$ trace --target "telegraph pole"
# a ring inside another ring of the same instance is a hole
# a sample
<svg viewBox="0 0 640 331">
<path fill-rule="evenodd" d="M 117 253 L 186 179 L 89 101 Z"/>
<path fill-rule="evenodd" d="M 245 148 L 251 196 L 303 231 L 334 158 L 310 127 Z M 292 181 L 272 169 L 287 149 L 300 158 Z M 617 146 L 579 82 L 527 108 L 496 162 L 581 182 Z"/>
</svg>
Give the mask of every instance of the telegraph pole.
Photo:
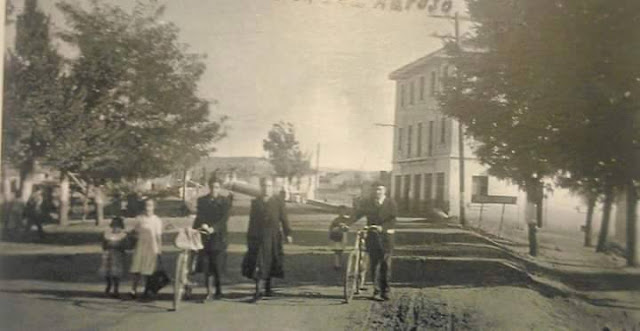
<svg viewBox="0 0 640 331">
<path fill-rule="evenodd" d="M 2 147 L 3 125 L 2 121 L 3 115 L 3 102 L 4 88 L 3 84 L 4 80 L 4 64 L 0 64 L 0 181 L 2 181 L 2 188 L 0 194 L 2 197 L 2 199 L 8 199 L 9 197 L 4 195 L 8 195 L 9 191 L 5 186 L 4 179 L 7 174 L 5 172 L 4 165 L 5 163 L 2 158 Z M 6 5 L 7 5 L 5 0 L 0 0 L 0 27 L 5 28 L 6 18 L 5 16 L 6 12 Z M 5 41 L 4 32 L 0 37 L 0 54 L 3 54 L 4 59 Z"/>
<path fill-rule="evenodd" d="M 320 183 L 319 178 L 320 173 L 319 168 L 320 147 L 320 143 L 317 144 L 316 157 L 316 175 L 315 179 L 316 183 L 315 188 L 316 194 L 314 194 L 314 198 L 318 199 L 317 193 L 318 193 Z"/>
<path fill-rule="evenodd" d="M 464 150 L 464 128 L 462 122 L 458 121 L 459 126 L 458 129 L 458 138 L 459 160 L 459 219 L 462 226 L 466 225 L 465 210 L 465 163 L 464 159 L 465 155 Z M 461 49 L 459 30 L 459 21 L 458 12 L 456 12 L 454 17 L 455 25 L 455 39 L 456 53 L 460 53 Z M 458 70 L 456 70 L 456 84 L 459 85 L 460 79 Z M 460 92 L 460 86 L 457 86 L 456 91 L 457 96 Z"/>
</svg>

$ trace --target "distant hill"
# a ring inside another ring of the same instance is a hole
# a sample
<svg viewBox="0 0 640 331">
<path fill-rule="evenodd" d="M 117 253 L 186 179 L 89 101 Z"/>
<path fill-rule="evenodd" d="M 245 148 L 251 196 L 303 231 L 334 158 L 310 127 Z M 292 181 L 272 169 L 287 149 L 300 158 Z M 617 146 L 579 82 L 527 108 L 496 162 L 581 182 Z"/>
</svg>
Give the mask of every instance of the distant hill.
<svg viewBox="0 0 640 331">
<path fill-rule="evenodd" d="M 194 168 L 194 173 L 200 173 L 203 171 L 208 174 L 217 169 L 225 172 L 235 170 L 239 177 L 262 176 L 270 176 L 274 174 L 273 168 L 269 161 L 265 158 L 259 157 L 209 157 L 201 160 Z"/>
</svg>

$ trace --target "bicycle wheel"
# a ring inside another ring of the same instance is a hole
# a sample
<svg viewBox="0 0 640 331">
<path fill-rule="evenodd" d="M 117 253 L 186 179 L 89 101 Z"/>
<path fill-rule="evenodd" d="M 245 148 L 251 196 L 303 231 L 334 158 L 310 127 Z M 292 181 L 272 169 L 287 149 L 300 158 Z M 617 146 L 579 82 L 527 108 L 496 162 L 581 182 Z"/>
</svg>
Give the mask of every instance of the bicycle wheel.
<svg viewBox="0 0 640 331">
<path fill-rule="evenodd" d="M 344 298 L 346 303 L 350 302 L 356 290 L 358 274 L 358 257 L 357 251 L 352 251 L 349 255 L 344 271 L 343 287 L 344 291 Z"/>
<path fill-rule="evenodd" d="M 361 289 L 362 290 L 366 290 L 365 289 L 366 274 L 369 267 L 369 258 L 367 254 L 364 250 L 360 250 L 359 253 L 359 259 L 358 270 L 357 283 L 356 288 L 357 288 L 356 292 L 359 293 Z"/>
<path fill-rule="evenodd" d="M 174 291 L 173 310 L 177 311 L 181 300 L 182 300 L 183 293 L 186 283 L 186 277 L 187 269 L 186 271 L 187 263 L 187 252 L 183 250 L 178 256 L 176 263 L 175 275 L 174 280 Z"/>
</svg>

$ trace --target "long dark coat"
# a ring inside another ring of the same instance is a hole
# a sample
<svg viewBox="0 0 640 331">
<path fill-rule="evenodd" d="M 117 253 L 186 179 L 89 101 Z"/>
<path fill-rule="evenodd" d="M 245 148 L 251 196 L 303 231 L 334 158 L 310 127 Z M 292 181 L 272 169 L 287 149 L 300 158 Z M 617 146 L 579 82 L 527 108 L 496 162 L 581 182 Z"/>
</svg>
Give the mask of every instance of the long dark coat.
<svg viewBox="0 0 640 331">
<path fill-rule="evenodd" d="M 205 251 L 226 251 L 228 244 L 228 240 L 227 225 L 232 206 L 233 196 L 229 195 L 228 197 L 220 196 L 214 198 L 209 194 L 198 198 L 197 203 L 197 213 L 193 225 L 194 229 L 200 228 L 203 223 L 214 228 L 214 232 L 211 236 L 203 235 L 203 245 Z"/>
<path fill-rule="evenodd" d="M 267 199 L 259 198 L 252 200 L 250 212 L 249 225 L 247 235 L 247 240 L 248 250 L 243 260 L 242 269 L 243 276 L 253 279 L 267 279 L 272 277 L 283 278 L 284 274 L 283 266 L 284 264 L 284 256 L 283 245 L 284 237 L 291 235 L 291 230 L 287 216 L 284 200 L 280 197 L 273 196 Z"/>
<path fill-rule="evenodd" d="M 226 268 L 226 253 L 228 245 L 228 240 L 227 225 L 232 207 L 233 195 L 230 194 L 228 197 L 218 196 L 214 198 L 209 194 L 199 198 L 197 201 L 197 213 L 193 225 L 194 229 L 200 228 L 202 224 L 206 224 L 214 229 L 214 233 L 210 235 L 202 235 L 203 250 L 199 252 L 195 261 L 195 272 L 204 272 L 205 260 L 208 260 L 210 272 L 219 273 L 223 273 Z"/>
</svg>

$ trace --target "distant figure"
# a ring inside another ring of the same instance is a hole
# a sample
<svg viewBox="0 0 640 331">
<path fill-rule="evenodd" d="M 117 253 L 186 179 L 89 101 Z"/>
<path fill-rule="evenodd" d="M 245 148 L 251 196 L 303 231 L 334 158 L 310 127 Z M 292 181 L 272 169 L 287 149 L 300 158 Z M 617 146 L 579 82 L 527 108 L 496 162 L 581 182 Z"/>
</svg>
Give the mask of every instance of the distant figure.
<svg viewBox="0 0 640 331">
<path fill-rule="evenodd" d="M 37 228 L 38 234 L 40 238 L 44 237 L 43 225 L 42 225 L 45 218 L 46 217 L 44 209 L 44 199 L 42 190 L 40 187 L 36 187 L 29 198 L 26 204 L 24 213 L 27 220 L 25 230 L 26 232 L 30 231 L 34 224 Z"/>
<path fill-rule="evenodd" d="M 108 229 L 103 234 L 103 247 L 102 262 L 99 271 L 100 275 L 105 278 L 106 283 L 105 294 L 109 296 L 113 287 L 113 297 L 119 297 L 119 283 L 123 274 L 127 234 L 124 229 L 124 221 L 120 216 L 116 216 L 112 220 Z"/>
<path fill-rule="evenodd" d="M 394 242 L 394 237 L 397 209 L 395 203 L 390 199 L 386 197 L 386 187 L 376 182 L 373 186 L 375 189 L 375 195 L 371 198 L 362 202 L 356 211 L 352 223 L 356 222 L 361 218 L 366 216 L 368 226 L 374 226 L 367 234 L 366 246 L 370 259 L 370 263 L 372 279 L 374 286 L 374 291 L 373 296 L 374 300 L 389 300 L 391 268 L 391 261 Z"/>
<path fill-rule="evenodd" d="M 4 233 L 2 234 L 6 237 L 10 237 L 20 231 L 23 227 L 23 221 L 25 217 L 25 205 L 20 196 L 20 191 L 14 191 L 11 200 L 7 201 L 6 205 L 6 220 L 3 229 Z"/>
<path fill-rule="evenodd" d="M 274 194 L 273 183 L 270 179 L 262 178 L 260 183 L 262 195 L 251 202 L 247 240 L 248 250 L 243 260 L 242 267 L 243 276 L 254 279 L 256 283 L 254 301 L 258 301 L 264 293 L 265 296 L 272 296 L 272 277 L 284 278 L 284 257 L 283 242 L 286 237 L 288 243 L 292 243 L 291 232 L 284 201 L 279 194 Z"/>
<path fill-rule="evenodd" d="M 207 291 L 205 301 L 213 298 L 218 299 L 222 297 L 221 278 L 225 268 L 228 243 L 227 225 L 231 210 L 234 195 L 230 194 L 226 197 L 221 195 L 221 183 L 220 179 L 216 177 L 212 177 L 208 183 L 210 193 L 197 199 L 197 214 L 193 226 L 194 229 L 200 229 L 204 224 L 209 228 L 213 228 L 213 233 L 209 235 L 202 234 L 202 241 L 204 248 L 198 252 L 198 257 L 196 267 L 196 272 L 204 272 Z M 212 293 L 212 287 L 215 280 L 215 298 Z"/>
<path fill-rule="evenodd" d="M 141 276 L 144 276 L 146 285 L 149 276 L 156 271 L 158 259 L 162 249 L 162 221 L 154 214 L 155 206 L 154 200 L 146 199 L 144 203 L 144 212 L 136 218 L 136 224 L 134 229 L 137 239 L 133 254 L 130 271 L 133 275 L 133 279 L 131 295 L 135 299 L 137 296 L 137 289 Z M 145 286 L 145 297 L 149 294 Z"/>
<path fill-rule="evenodd" d="M 331 223 L 329 229 L 329 237 L 331 241 L 331 247 L 334 252 L 334 262 L 333 266 L 335 270 L 340 270 L 342 263 L 342 255 L 344 250 L 345 250 L 347 239 L 346 233 L 349 228 L 348 226 L 349 218 L 345 216 L 346 210 L 346 206 L 342 205 L 338 207 L 338 216 Z"/>
</svg>

